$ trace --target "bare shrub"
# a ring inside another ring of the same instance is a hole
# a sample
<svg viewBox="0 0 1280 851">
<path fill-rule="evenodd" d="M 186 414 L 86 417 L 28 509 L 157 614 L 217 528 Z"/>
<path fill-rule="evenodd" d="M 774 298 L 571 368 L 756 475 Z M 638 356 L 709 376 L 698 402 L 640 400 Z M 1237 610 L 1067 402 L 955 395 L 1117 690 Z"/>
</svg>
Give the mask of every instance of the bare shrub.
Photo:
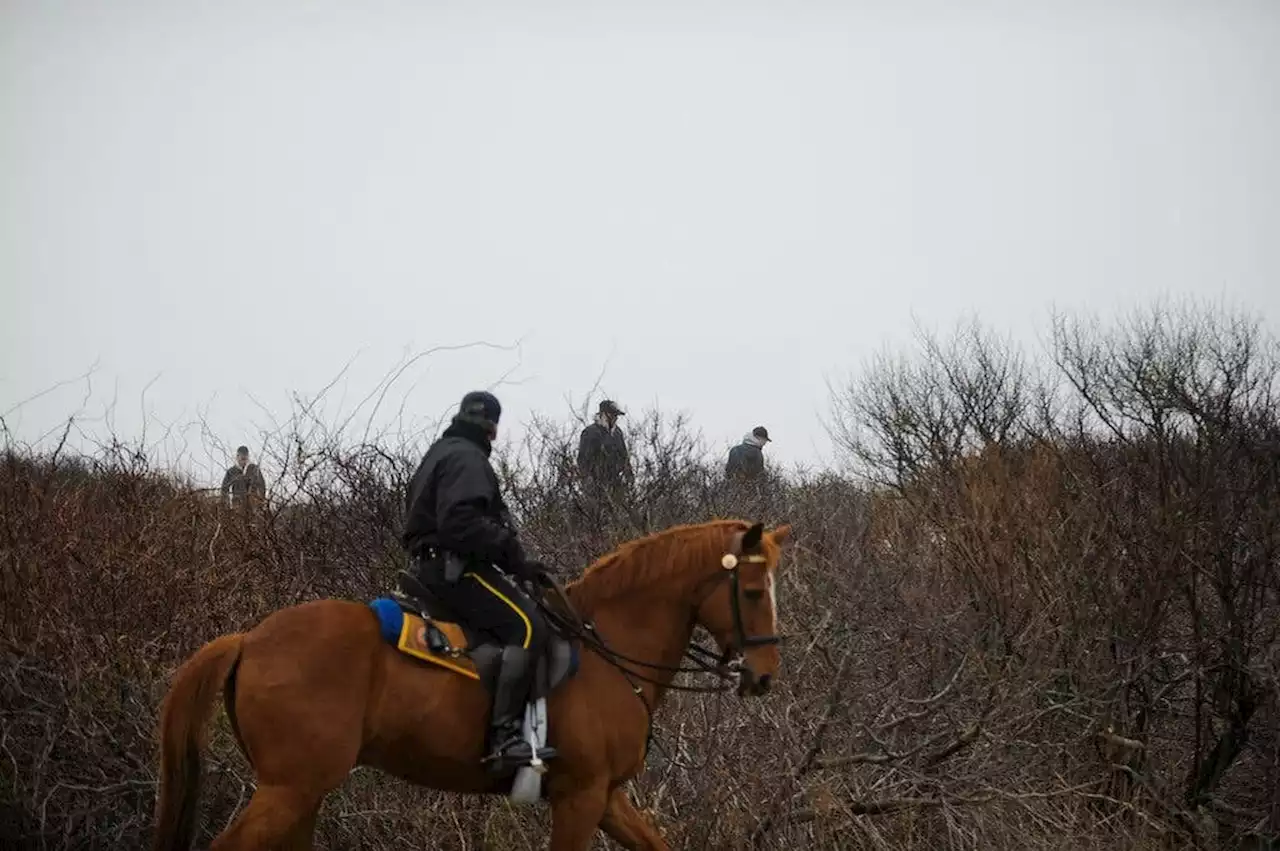
<svg viewBox="0 0 1280 851">
<path fill-rule="evenodd" d="M 722 467 L 686 419 L 656 410 L 631 415 L 634 482 L 603 493 L 581 482 L 574 465 L 579 422 L 537 418 L 526 440 L 494 456 L 529 547 L 568 576 L 617 542 L 669 525 L 731 515 L 794 524 L 794 548 L 779 579 L 780 629 L 788 635 L 779 687 L 764 701 L 672 692 L 659 715 L 647 772 L 634 782 L 637 804 L 658 814 L 674 847 L 695 848 L 1237 848 L 1280 835 L 1280 644 L 1280 478 L 1276 343 L 1245 315 L 1160 305 L 1115 324 L 1058 316 L 1047 357 L 1037 359 L 972 322 L 946 341 L 924 334 L 913 354 L 882 357 L 835 397 L 836 438 L 861 476 L 775 471 L 754 490 L 728 488 Z M 392 433 L 322 420 L 315 404 L 303 401 L 258 444 L 276 473 L 264 504 L 235 511 L 151 461 L 141 445 L 111 442 L 84 457 L 8 444 L 0 469 L 0 844 L 25 848 L 145 848 L 155 791 L 154 711 L 174 666 L 212 635 L 249 626 L 275 608 L 324 595 L 364 600 L 386 592 L 402 559 L 399 544 L 405 485 L 432 432 Z M 321 812 L 318 847 L 536 847 L 545 840 L 546 813 L 429 792 L 359 769 Z M 202 842 L 223 826 L 247 797 L 252 777 L 220 717 L 214 734 Z"/>
<path fill-rule="evenodd" d="M 947 345 L 926 334 L 917 358 L 882 358 L 836 402 L 844 418 L 835 435 L 874 490 L 871 551 L 921 588 L 912 598 L 960 651 L 983 662 L 995 700 L 981 705 L 976 668 L 969 688 L 983 729 L 971 748 L 952 755 L 945 782 L 915 778 L 903 788 L 901 810 L 940 812 L 964 804 L 947 822 L 984 821 L 975 806 L 1012 806 L 1098 842 L 1096 813 L 1140 838 L 1229 848 L 1251 837 L 1276 834 L 1277 690 L 1272 670 L 1280 618 L 1277 595 L 1278 461 L 1276 343 L 1252 317 L 1198 306 L 1156 305 L 1109 326 L 1085 318 L 1056 317 L 1048 370 L 1041 371 L 982 328 L 967 326 Z M 897 749 L 880 746 L 841 765 L 896 764 L 924 751 Z M 983 770 L 966 779 L 966 765 L 981 757 Z M 936 605 L 945 598 L 964 602 L 949 613 Z"/>
</svg>

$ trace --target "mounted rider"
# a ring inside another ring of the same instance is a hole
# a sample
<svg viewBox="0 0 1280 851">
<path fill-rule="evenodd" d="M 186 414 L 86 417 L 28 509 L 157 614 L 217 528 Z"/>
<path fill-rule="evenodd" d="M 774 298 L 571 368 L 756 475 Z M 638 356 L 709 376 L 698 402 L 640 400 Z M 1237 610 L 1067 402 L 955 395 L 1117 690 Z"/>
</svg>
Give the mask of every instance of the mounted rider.
<svg viewBox="0 0 1280 851">
<path fill-rule="evenodd" d="M 528 764 L 533 754 L 520 729 L 531 681 L 547 641 L 549 627 L 535 605 L 512 578 L 543 584 L 549 583 L 544 565 L 526 556 L 502 496 L 490 456 L 501 413 L 499 399 L 484 390 L 467 393 L 449 427 L 428 450 L 412 478 L 406 498 L 406 518 L 403 543 L 411 559 L 410 572 L 467 627 L 482 632 L 504 649 L 485 682 L 492 698 L 487 762 L 497 773 Z"/>
</svg>

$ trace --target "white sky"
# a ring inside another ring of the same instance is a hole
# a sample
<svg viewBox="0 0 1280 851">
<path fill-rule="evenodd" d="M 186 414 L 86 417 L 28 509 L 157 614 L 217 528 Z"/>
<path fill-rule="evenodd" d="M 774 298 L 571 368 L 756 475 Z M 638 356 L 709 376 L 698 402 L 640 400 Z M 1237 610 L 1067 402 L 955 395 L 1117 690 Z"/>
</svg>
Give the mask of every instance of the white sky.
<svg viewBox="0 0 1280 851">
<path fill-rule="evenodd" d="M 907 341 L 913 314 L 943 328 L 968 312 L 1032 342 L 1051 305 L 1109 311 L 1165 295 L 1203 294 L 1276 316 L 1280 295 L 1280 2 L 741 3 L 79 2 L 4 0 L 0 15 L 0 415 L 27 441 L 83 406 L 86 382 L 74 382 L 21 407 L 16 404 L 97 364 L 86 414 L 96 416 L 115 398 L 114 427 L 126 434 L 173 424 L 199 444 L 189 424 L 203 415 L 226 444 L 255 443 L 253 425 L 287 413 L 288 392 L 315 393 L 356 356 L 345 385 L 350 406 L 410 352 L 483 339 L 521 352 L 459 351 L 424 360 L 392 388 L 393 406 L 434 418 L 468 390 L 515 370 L 501 392 L 509 435 L 533 410 L 564 418 L 604 369 L 604 390 L 630 409 L 686 410 L 713 445 L 726 447 L 759 422 L 771 429 L 773 457 L 787 464 L 826 459 L 827 378 L 855 369 L 874 349 Z M 215 480 L 230 458 L 189 447 Z"/>
</svg>

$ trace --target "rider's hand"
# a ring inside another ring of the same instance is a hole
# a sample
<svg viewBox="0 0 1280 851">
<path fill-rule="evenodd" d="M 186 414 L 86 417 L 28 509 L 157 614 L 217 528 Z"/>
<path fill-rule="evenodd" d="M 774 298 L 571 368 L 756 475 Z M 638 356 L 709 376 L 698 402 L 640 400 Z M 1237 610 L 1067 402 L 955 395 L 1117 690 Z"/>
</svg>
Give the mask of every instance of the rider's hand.
<svg viewBox="0 0 1280 851">
<path fill-rule="evenodd" d="M 539 561 L 535 560 L 529 560 L 525 562 L 524 573 L 528 580 L 536 585 L 544 587 L 552 587 L 554 582 L 546 565 Z"/>
</svg>

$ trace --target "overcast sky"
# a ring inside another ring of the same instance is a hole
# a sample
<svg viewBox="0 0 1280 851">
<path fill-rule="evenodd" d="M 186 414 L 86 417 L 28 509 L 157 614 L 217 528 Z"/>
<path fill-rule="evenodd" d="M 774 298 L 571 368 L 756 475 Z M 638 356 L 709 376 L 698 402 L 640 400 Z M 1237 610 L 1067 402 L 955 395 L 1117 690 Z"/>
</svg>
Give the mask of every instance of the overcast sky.
<svg viewBox="0 0 1280 851">
<path fill-rule="evenodd" d="M 395 406 L 435 417 L 467 390 L 511 375 L 501 391 L 511 432 L 534 410 L 562 418 L 604 372 L 603 390 L 631 410 L 687 411 L 713 445 L 726 447 L 757 423 L 770 427 L 773 457 L 787 464 L 826 459 L 827 378 L 852 370 L 875 349 L 908 341 L 913 316 L 944 329 L 967 312 L 1032 341 L 1052 305 L 1108 312 L 1162 295 L 1202 294 L 1277 316 L 1280 293 L 1280 2 L 858 2 L 708 3 L 76 2 L 5 0 L 0 9 L 0 413 L 23 439 L 33 439 L 82 406 L 87 383 L 77 380 L 15 409 L 19 402 L 95 367 L 86 415 L 99 417 L 114 398 L 116 429 L 185 427 L 198 463 L 209 459 L 191 422 L 203 417 L 226 444 L 255 443 L 255 429 L 286 413 L 289 392 L 315 393 L 355 357 L 344 384 L 348 409 L 406 356 L 432 346 L 482 341 L 521 349 L 456 351 L 418 361 L 389 392 Z"/>
</svg>

